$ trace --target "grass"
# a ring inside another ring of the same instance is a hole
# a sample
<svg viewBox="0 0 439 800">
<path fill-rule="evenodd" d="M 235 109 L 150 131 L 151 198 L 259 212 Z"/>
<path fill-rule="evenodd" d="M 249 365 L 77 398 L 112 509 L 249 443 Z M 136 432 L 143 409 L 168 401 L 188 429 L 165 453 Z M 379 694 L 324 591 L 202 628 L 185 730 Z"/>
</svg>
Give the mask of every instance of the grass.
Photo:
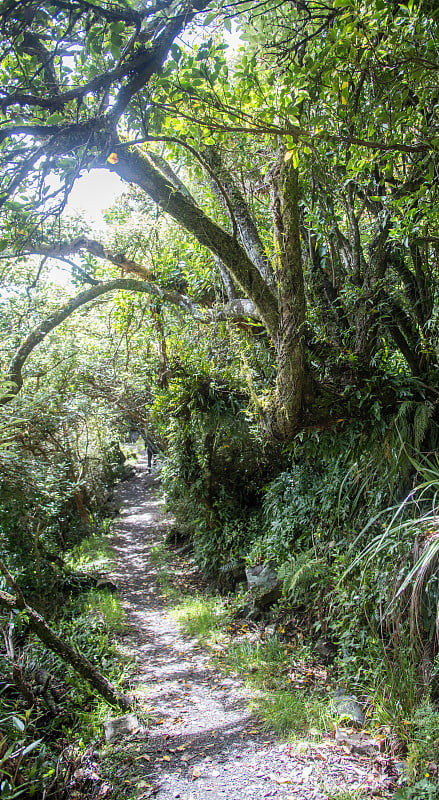
<svg viewBox="0 0 439 800">
<path fill-rule="evenodd" d="M 126 616 L 118 596 L 105 589 L 93 589 L 81 595 L 80 602 L 82 611 L 98 617 L 103 621 L 110 632 L 123 632 L 126 627 Z"/>
<path fill-rule="evenodd" d="M 318 699 L 303 691 L 293 691 L 286 689 L 265 692 L 264 696 L 252 702 L 256 714 L 263 720 L 265 727 L 281 734 L 288 734 L 296 738 L 305 736 L 314 739 L 319 739 L 328 731 L 330 715 Z"/>
<path fill-rule="evenodd" d="M 114 556 L 111 546 L 109 534 L 105 533 L 95 533 L 82 540 L 79 544 L 75 545 L 65 556 L 65 560 L 68 567 L 76 572 L 83 571 L 104 571 L 109 569 L 114 560 Z"/>
<path fill-rule="evenodd" d="M 219 668 L 224 672 L 242 677 L 255 691 L 252 706 L 265 728 L 293 737 L 320 738 L 332 724 L 333 714 L 327 702 L 311 689 L 299 688 L 292 685 L 290 675 L 295 663 L 290 646 L 274 635 L 263 641 L 234 641 L 229 629 L 232 617 L 230 608 L 222 598 L 213 596 L 187 597 L 174 608 L 173 614 L 185 634 L 198 638 L 202 644 L 221 643 L 223 652 L 221 658 L 217 659 Z"/>
<path fill-rule="evenodd" d="M 292 650 L 290 646 L 282 641 L 275 635 L 263 641 L 251 642 L 247 641 L 232 643 L 222 661 L 222 666 L 226 671 L 241 675 L 251 687 L 260 690 L 252 702 L 252 707 L 266 728 L 272 729 L 281 734 L 289 734 L 292 738 L 303 737 L 320 738 L 332 726 L 333 714 L 327 702 L 321 699 L 322 691 L 320 687 L 319 693 L 310 688 L 300 688 L 292 684 L 291 675 L 298 659 L 303 659 L 304 654 Z"/>
<path fill-rule="evenodd" d="M 236 641 L 232 632 L 233 612 L 230 602 L 219 596 L 198 595 L 184 597 L 172 610 L 173 615 L 186 635 L 197 638 L 204 645 L 221 644 L 222 657 L 217 657 L 218 666 L 222 671 L 242 677 L 255 691 L 252 706 L 264 727 L 293 738 L 319 739 L 333 726 L 334 714 L 321 687 L 317 690 L 306 686 L 307 672 L 305 661 L 310 658 L 308 652 L 302 649 L 293 652 L 291 646 L 274 635 L 262 640 L 252 641 L 247 638 Z M 151 550 L 151 560 L 157 567 L 159 584 L 163 587 L 169 583 L 168 563 L 171 556 L 164 545 L 159 545 Z M 290 676 L 297 665 L 300 661 L 300 675 L 305 686 L 294 685 Z"/>
<path fill-rule="evenodd" d="M 231 619 L 230 614 L 223 599 L 219 597 L 203 597 L 198 595 L 195 597 L 187 597 L 173 609 L 173 615 L 180 625 L 182 629 L 187 635 L 195 637 L 205 643 L 206 640 L 213 641 L 217 641 L 225 635 L 227 626 Z"/>
</svg>

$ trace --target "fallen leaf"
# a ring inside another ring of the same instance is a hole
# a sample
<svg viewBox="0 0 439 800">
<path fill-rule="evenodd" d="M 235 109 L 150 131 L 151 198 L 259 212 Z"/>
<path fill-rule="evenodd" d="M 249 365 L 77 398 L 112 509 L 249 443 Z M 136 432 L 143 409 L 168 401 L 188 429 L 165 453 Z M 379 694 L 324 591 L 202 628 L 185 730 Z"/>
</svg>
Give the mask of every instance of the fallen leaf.
<svg viewBox="0 0 439 800">
<path fill-rule="evenodd" d="M 168 761 L 172 760 L 170 758 L 170 756 L 164 755 L 162 758 L 162 760 L 170 762 Z"/>
<path fill-rule="evenodd" d="M 301 778 L 302 782 L 303 782 L 307 781 L 312 773 L 313 769 L 313 767 L 312 766 L 308 766 L 303 769 Z"/>
<path fill-rule="evenodd" d="M 201 771 L 196 767 L 194 767 L 192 771 L 192 778 L 195 779 L 201 777 Z"/>
<path fill-rule="evenodd" d="M 292 782 L 290 777 L 286 776 L 283 777 L 272 774 L 268 776 L 272 781 L 278 784 L 288 784 Z"/>
</svg>

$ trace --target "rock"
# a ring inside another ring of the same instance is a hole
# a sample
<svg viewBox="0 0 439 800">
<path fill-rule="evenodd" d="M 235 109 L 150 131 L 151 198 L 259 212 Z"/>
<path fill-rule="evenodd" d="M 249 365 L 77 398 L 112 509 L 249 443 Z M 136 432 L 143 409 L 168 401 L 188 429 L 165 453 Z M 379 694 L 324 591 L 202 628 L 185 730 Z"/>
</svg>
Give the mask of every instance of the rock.
<svg viewBox="0 0 439 800">
<path fill-rule="evenodd" d="M 332 642 L 322 637 L 316 642 L 315 647 L 316 652 L 321 658 L 326 659 L 330 659 L 334 657 L 337 648 Z"/>
<path fill-rule="evenodd" d="M 379 741 L 361 733 L 348 733 L 339 727 L 335 734 L 335 739 L 338 744 L 348 747 L 349 751 L 353 754 L 360 755 L 371 755 L 380 751 L 381 743 Z"/>
<path fill-rule="evenodd" d="M 347 693 L 345 689 L 341 688 L 338 688 L 335 693 L 332 703 L 335 710 L 339 718 L 347 719 L 352 723 L 356 724 L 361 727 L 364 725 L 365 719 L 362 703 L 353 695 Z"/>
<path fill-rule="evenodd" d="M 246 571 L 244 563 L 238 561 L 233 559 L 231 559 L 220 568 L 219 583 L 228 586 L 233 590 L 235 589 L 236 585 L 241 583 L 246 578 Z"/>
<path fill-rule="evenodd" d="M 282 589 L 282 581 L 278 580 L 276 571 L 268 564 L 249 567 L 245 569 L 248 584 L 255 607 L 264 608 L 274 603 L 280 598 Z"/>
<path fill-rule="evenodd" d="M 109 578 L 105 577 L 102 577 L 97 580 L 95 585 L 96 589 L 106 589 L 112 592 L 117 592 L 118 588 L 116 584 Z"/>
<path fill-rule="evenodd" d="M 117 738 L 129 735 L 140 730 L 138 719 L 134 714 L 131 714 L 120 717 L 111 719 L 104 722 L 103 724 L 105 739 L 108 744 Z"/>
</svg>

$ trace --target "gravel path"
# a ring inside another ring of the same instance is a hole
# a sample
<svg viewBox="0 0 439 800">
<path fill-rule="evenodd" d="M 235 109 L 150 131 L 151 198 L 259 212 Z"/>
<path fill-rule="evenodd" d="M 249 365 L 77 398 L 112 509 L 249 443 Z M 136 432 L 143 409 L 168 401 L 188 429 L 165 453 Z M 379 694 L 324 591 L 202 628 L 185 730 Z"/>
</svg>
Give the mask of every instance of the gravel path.
<svg viewBox="0 0 439 800">
<path fill-rule="evenodd" d="M 249 691 L 241 680 L 223 677 L 209 662 L 209 655 L 193 640 L 181 635 L 157 583 L 157 568 L 149 556 L 150 548 L 161 543 L 170 520 L 165 517 L 157 479 L 147 473 L 146 464 L 141 457 L 136 465 L 136 475 L 132 480 L 121 483 L 118 490 L 122 511 L 116 526 L 114 544 L 116 563 L 113 575 L 127 616 L 128 632 L 123 638 L 123 647 L 135 655 L 136 663 L 133 691 L 141 703 L 150 708 L 155 720 L 146 731 L 141 729 L 108 747 L 115 765 L 113 777 L 125 785 L 128 797 L 191 800 L 260 800 L 265 797 L 285 800 L 326 800 L 337 797 L 341 790 L 362 790 L 356 797 L 388 797 L 387 759 L 353 756 L 331 740 L 301 748 L 284 743 L 273 734 L 263 732 L 249 710 Z M 175 561 L 172 581 L 179 587 L 187 580 L 187 567 Z M 99 796 L 106 796 L 103 788 Z"/>
</svg>

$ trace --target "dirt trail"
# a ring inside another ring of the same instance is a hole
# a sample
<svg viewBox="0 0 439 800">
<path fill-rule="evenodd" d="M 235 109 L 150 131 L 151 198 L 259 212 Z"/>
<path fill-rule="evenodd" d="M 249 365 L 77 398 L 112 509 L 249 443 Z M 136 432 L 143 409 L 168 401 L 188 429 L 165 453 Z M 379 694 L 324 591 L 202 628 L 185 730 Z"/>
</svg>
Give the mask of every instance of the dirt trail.
<svg viewBox="0 0 439 800">
<path fill-rule="evenodd" d="M 140 701 L 153 710 L 155 721 L 147 731 L 135 733 L 110 747 L 117 781 L 125 784 L 128 796 L 142 798 L 194 800 L 260 800 L 264 798 L 281 798 L 285 800 L 329 800 L 342 789 L 365 788 L 364 797 L 382 794 L 377 789 L 383 781 L 367 757 L 354 757 L 330 741 L 310 746 L 301 751 L 262 731 L 250 713 L 248 691 L 240 680 L 223 677 L 209 662 L 209 656 L 195 641 L 181 635 L 157 584 L 157 569 L 149 557 L 150 548 L 160 543 L 170 522 L 165 516 L 157 480 L 147 474 L 146 462 L 140 457 L 134 479 L 120 484 L 118 495 L 122 503 L 122 511 L 116 526 L 114 544 L 116 563 L 113 579 L 117 582 L 129 625 L 128 634 L 123 638 L 124 647 L 136 655 L 136 667 L 133 690 Z M 183 577 L 176 561 L 174 577 L 177 586 Z"/>
</svg>

